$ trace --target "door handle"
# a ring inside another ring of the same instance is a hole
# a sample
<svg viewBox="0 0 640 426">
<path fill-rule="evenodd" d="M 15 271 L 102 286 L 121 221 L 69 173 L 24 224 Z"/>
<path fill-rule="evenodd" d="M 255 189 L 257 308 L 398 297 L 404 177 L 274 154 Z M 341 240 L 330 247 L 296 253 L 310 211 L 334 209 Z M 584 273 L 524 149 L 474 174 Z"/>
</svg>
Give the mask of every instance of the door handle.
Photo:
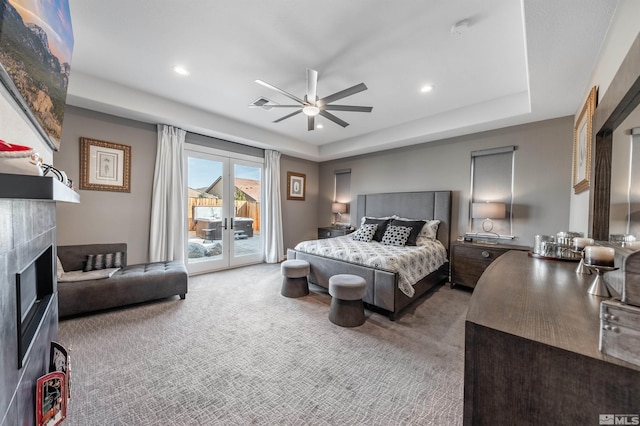
<svg viewBox="0 0 640 426">
<path fill-rule="evenodd" d="M 224 218 L 224 230 L 227 230 L 227 218 Z"/>
<path fill-rule="evenodd" d="M 234 227 L 234 220 L 232 217 L 230 220 L 230 227 L 233 231 Z"/>
</svg>

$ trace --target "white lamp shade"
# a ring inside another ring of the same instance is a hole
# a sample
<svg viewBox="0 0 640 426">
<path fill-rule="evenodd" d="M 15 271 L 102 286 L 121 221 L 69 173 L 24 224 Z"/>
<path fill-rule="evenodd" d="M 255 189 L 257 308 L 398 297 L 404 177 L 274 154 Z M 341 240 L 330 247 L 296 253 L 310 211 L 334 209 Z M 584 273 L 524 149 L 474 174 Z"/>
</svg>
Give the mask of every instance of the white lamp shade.
<svg viewBox="0 0 640 426">
<path fill-rule="evenodd" d="M 472 203 L 472 218 L 477 219 L 504 219 L 506 216 L 506 203 L 485 202 L 483 203 Z"/>
<path fill-rule="evenodd" d="M 331 209 L 332 213 L 346 213 L 347 209 L 347 205 L 348 204 L 335 202 L 336 203 L 332 203 Z"/>
</svg>

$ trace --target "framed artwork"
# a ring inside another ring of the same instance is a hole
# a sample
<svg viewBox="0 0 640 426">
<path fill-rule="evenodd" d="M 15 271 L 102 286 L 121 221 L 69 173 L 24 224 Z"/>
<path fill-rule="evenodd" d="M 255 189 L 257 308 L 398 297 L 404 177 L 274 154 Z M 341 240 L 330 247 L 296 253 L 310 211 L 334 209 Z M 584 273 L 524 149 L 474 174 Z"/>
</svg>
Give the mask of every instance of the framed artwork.
<svg viewBox="0 0 640 426">
<path fill-rule="evenodd" d="M 37 379 L 36 387 L 36 426 L 54 426 L 60 424 L 66 417 L 67 400 L 66 389 L 66 379 L 65 374 L 60 371 L 56 371 L 47 374 Z"/>
<path fill-rule="evenodd" d="M 80 138 L 80 189 L 122 192 L 130 192 L 131 147 L 130 146 L 85 138 Z"/>
<path fill-rule="evenodd" d="M 306 175 L 298 173 L 292 172 L 287 172 L 287 200 L 305 200 L 306 180 Z"/>
<path fill-rule="evenodd" d="M 68 0 L 32 1 L 4 1 L 0 2 L 0 79 L 21 111 L 33 125 L 37 132 L 54 151 L 59 149 L 70 71 L 70 65 L 74 41 Z"/>
<path fill-rule="evenodd" d="M 573 160 L 573 183 L 574 193 L 577 194 L 582 192 L 589 188 L 590 184 L 591 162 L 592 117 L 596 106 L 597 88 L 594 86 L 591 90 L 583 107 L 574 125 Z"/>
</svg>

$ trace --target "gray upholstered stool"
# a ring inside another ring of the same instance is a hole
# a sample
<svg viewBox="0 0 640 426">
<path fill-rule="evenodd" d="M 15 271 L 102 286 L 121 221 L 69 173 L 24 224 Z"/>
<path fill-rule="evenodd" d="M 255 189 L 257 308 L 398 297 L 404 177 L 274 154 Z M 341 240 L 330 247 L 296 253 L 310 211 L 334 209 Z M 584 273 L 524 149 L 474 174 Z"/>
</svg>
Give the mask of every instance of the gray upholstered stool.
<svg viewBox="0 0 640 426">
<path fill-rule="evenodd" d="M 330 277 L 329 282 L 329 293 L 332 297 L 329 313 L 329 320 L 333 323 L 345 327 L 353 327 L 361 325 L 365 322 L 363 298 L 366 293 L 366 283 L 365 279 L 357 275 L 345 274 L 339 274 Z"/>
<path fill-rule="evenodd" d="M 294 259 L 283 261 L 281 267 L 281 272 L 283 277 L 281 290 L 281 294 L 286 297 L 295 298 L 309 294 L 307 276 L 310 272 L 310 266 L 308 262 L 304 260 Z"/>
</svg>

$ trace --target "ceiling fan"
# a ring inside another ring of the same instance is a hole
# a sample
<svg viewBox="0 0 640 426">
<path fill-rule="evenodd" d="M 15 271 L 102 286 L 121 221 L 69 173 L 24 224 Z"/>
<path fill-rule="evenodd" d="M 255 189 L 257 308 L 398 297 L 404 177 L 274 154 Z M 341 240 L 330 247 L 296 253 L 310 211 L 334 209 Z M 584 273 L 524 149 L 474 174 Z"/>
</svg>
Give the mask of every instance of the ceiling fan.
<svg viewBox="0 0 640 426">
<path fill-rule="evenodd" d="M 349 124 L 328 111 L 342 111 L 371 112 L 373 108 L 364 106 L 336 105 L 330 103 L 368 89 L 364 83 L 361 83 L 328 96 L 319 99 L 316 92 L 318 79 L 318 72 L 312 69 L 307 69 L 306 84 L 307 90 L 303 100 L 287 92 L 261 80 L 255 80 L 258 84 L 278 92 L 297 102 L 299 105 L 281 105 L 272 103 L 266 99 L 262 98 L 250 105 L 250 107 L 261 107 L 265 109 L 278 108 L 299 108 L 299 109 L 274 121 L 274 124 L 303 112 L 307 116 L 308 131 L 315 130 L 315 116 L 318 114 L 339 125 L 346 128 Z"/>
</svg>

